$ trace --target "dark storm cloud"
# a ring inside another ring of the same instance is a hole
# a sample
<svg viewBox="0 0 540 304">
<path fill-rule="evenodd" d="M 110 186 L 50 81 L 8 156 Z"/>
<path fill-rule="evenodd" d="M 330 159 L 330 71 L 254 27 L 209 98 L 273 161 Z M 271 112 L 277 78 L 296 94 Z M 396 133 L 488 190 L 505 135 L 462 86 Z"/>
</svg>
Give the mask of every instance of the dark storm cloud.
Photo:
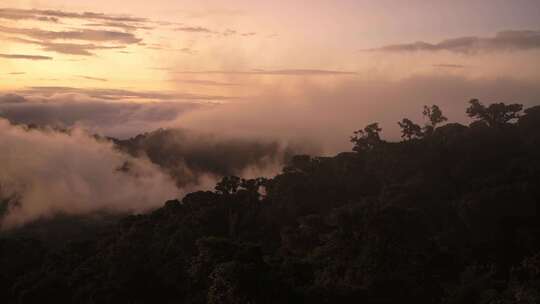
<svg viewBox="0 0 540 304">
<path fill-rule="evenodd" d="M 329 70 L 307 69 L 295 69 L 273 70 L 264 70 L 256 69 L 258 70 L 242 71 L 227 70 L 221 71 L 217 70 L 205 71 L 178 71 L 173 73 L 178 74 L 218 74 L 241 75 L 267 75 L 290 76 L 316 76 L 349 75 L 356 75 L 356 72 L 344 71 Z"/>
<path fill-rule="evenodd" d="M 0 54 L 0 58 L 11 59 L 15 59 L 34 60 L 50 60 L 54 58 L 47 56 L 36 55 L 16 54 Z"/>
<path fill-rule="evenodd" d="M 58 31 L 50 31 L 33 28 L 19 28 L 0 26 L 0 32 L 7 34 L 20 35 L 40 40 L 76 40 L 98 42 L 110 42 L 124 44 L 132 44 L 141 42 L 141 39 L 137 38 L 131 33 L 121 32 L 117 31 L 85 29 L 80 30 Z"/>
<path fill-rule="evenodd" d="M 494 37 L 477 37 L 473 36 L 467 37 L 462 37 L 444 40 L 438 43 L 433 44 L 421 41 L 413 43 L 399 44 L 384 46 L 383 47 L 369 50 L 370 51 L 403 52 L 422 51 L 447 51 L 459 53 L 473 53 L 481 51 L 508 51 L 519 50 L 540 49 L 540 31 L 530 30 L 524 30 L 520 31 L 514 30 L 498 32 Z"/>
</svg>

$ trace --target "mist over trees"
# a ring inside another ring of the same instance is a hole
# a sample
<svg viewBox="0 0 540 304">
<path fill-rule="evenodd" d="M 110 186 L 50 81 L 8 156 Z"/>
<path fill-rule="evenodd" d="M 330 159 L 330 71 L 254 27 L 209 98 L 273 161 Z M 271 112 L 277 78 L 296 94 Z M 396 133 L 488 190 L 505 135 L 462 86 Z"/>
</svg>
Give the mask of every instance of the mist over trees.
<svg viewBox="0 0 540 304">
<path fill-rule="evenodd" d="M 218 179 L 224 176 L 233 175 L 244 175 L 250 171 L 254 171 L 260 174 L 268 174 L 272 175 L 279 172 L 279 167 L 293 155 L 305 149 L 270 140 L 251 138 L 238 138 L 202 133 L 181 129 L 161 129 L 124 140 L 111 138 L 118 149 L 136 157 L 147 157 L 154 163 L 174 177 L 179 187 L 189 184 L 197 184 L 206 177 Z"/>
<path fill-rule="evenodd" d="M 193 192 L 178 200 L 167 201 L 163 207 L 147 214 L 128 216 L 90 238 L 68 242 L 60 249 L 49 249 L 47 241 L 5 236 L 0 238 L 0 292 L 6 303 L 382 303 L 538 303 L 540 299 L 540 222 L 538 215 L 540 195 L 540 105 L 523 110 L 522 105 L 499 103 L 486 105 L 472 99 L 466 112 L 474 121 L 468 126 L 448 122 L 438 105 L 424 106 L 424 126 L 405 118 L 399 122 L 403 137 L 402 142 L 387 142 L 381 135 L 383 131 L 375 122 L 353 133 L 351 140 L 353 152 L 344 152 L 332 157 L 293 156 L 274 178 L 245 178 L 227 175 L 210 191 Z M 161 149 L 154 156 L 147 150 L 148 157 L 163 167 L 171 164 L 167 159 L 167 149 Z M 120 143 L 121 149 L 140 148 L 150 135 Z M 237 166 L 233 157 L 223 171 Z M 200 163 L 213 164 L 202 154 Z M 261 153 L 248 154 L 256 160 Z M 198 157 L 188 160 L 198 165 Z"/>
</svg>

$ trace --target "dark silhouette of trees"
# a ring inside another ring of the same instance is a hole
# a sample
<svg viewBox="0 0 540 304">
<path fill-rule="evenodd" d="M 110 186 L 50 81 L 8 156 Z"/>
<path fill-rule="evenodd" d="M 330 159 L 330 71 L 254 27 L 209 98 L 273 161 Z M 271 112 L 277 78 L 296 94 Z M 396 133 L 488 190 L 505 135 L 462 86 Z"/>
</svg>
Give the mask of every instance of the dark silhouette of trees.
<svg viewBox="0 0 540 304">
<path fill-rule="evenodd" d="M 416 138 L 420 138 L 424 135 L 421 127 L 410 120 L 410 119 L 405 118 L 401 121 L 403 122 L 398 122 L 398 124 L 401 128 L 402 129 L 402 133 L 401 137 L 406 139 L 409 140 Z"/>
<path fill-rule="evenodd" d="M 371 124 L 356 132 L 351 140 L 356 152 L 345 152 L 332 157 L 293 156 L 281 172 L 272 178 L 244 179 L 227 175 L 217 184 L 215 190 L 190 193 L 180 200 L 167 201 L 163 207 L 146 214 L 128 216 L 85 239 L 76 239 L 50 248 L 50 238 L 37 241 L 21 236 L 21 232 L 0 232 L 0 291 L 4 303 L 187 303 L 191 304 L 222 303 L 276 304 L 281 303 L 406 303 L 434 304 L 539 303 L 540 296 L 540 107 L 528 108 L 513 127 L 500 128 L 517 116 L 520 105 L 504 110 L 510 114 L 475 116 L 481 125 L 442 124 L 444 116 L 438 107 L 428 107 L 430 134 L 420 136 L 419 127 L 409 120 L 402 120 L 405 138 L 414 141 L 391 143 L 381 139 L 379 125 Z M 499 106 L 480 107 L 488 113 Z M 52 228 L 43 225 L 41 231 Z"/>
<path fill-rule="evenodd" d="M 405 118 L 400 122 L 398 124 L 402 130 L 402 138 L 408 140 L 421 138 L 427 136 L 432 135 L 437 126 L 444 122 L 448 120 L 443 114 L 440 108 L 436 105 L 429 106 L 425 105 L 423 109 L 423 114 L 427 121 L 424 127 L 421 127 L 407 118 Z"/>
<path fill-rule="evenodd" d="M 240 186 L 241 184 L 241 180 L 239 177 L 235 176 L 226 176 L 222 178 L 222 180 L 215 185 L 215 189 L 218 193 L 223 194 L 232 194 L 236 192 Z"/>
<path fill-rule="evenodd" d="M 373 123 L 368 125 L 362 130 L 355 131 L 353 136 L 351 137 L 350 141 L 354 144 L 353 151 L 360 152 L 370 151 L 374 149 L 381 144 L 382 141 L 379 134 L 382 130 L 378 125 L 378 123 Z"/>
<path fill-rule="evenodd" d="M 438 125 L 446 121 L 447 121 L 447 119 L 442 113 L 441 109 L 436 105 L 429 106 L 425 105 L 423 110 L 423 114 L 424 116 L 428 121 L 427 123 L 424 127 L 424 134 L 429 135 L 431 135 L 437 126 Z"/>
<path fill-rule="evenodd" d="M 518 119 L 523 108 L 523 105 L 519 104 L 513 104 L 497 103 L 491 104 L 487 107 L 481 103 L 478 99 L 472 99 L 469 106 L 466 111 L 469 117 L 474 118 L 485 123 L 491 127 L 499 127 L 503 126 L 507 124 L 513 120 Z"/>
</svg>

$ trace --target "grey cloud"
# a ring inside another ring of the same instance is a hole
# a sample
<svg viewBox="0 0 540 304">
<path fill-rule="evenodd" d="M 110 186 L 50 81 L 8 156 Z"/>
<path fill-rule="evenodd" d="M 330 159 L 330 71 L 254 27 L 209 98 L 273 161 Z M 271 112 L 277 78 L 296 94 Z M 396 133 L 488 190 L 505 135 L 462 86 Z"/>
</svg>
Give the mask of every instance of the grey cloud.
<svg viewBox="0 0 540 304">
<path fill-rule="evenodd" d="M 34 60 L 51 60 L 54 58 L 47 56 L 36 55 L 16 54 L 0 54 L 0 58 L 11 59 L 15 59 Z"/>
<path fill-rule="evenodd" d="M 139 24 L 132 24 L 120 22 L 103 22 L 101 23 L 95 23 L 85 24 L 85 26 L 94 27 L 111 27 L 118 28 L 122 29 L 126 31 L 133 31 L 142 29 L 147 30 L 151 30 L 154 28 L 153 27 L 141 25 Z"/>
<path fill-rule="evenodd" d="M 100 46 L 92 44 L 80 44 L 58 43 L 39 43 L 42 47 L 43 50 L 64 54 L 72 55 L 91 56 L 96 55 L 90 51 L 100 50 L 121 49 L 125 47 L 121 46 Z"/>
<path fill-rule="evenodd" d="M 91 56 L 95 55 L 93 51 L 99 50 L 122 49 L 126 47 L 122 46 L 101 46 L 93 44 L 62 43 L 56 43 L 52 42 L 35 40 L 19 38 L 12 38 L 7 39 L 20 43 L 31 44 L 40 46 L 44 51 L 48 51 L 63 54 L 85 56 Z"/>
<path fill-rule="evenodd" d="M 22 103 L 27 102 L 27 100 L 23 97 L 19 95 L 13 94 L 8 94 L 4 95 L 0 95 L 0 104 L 4 104 L 3 103 L 7 104 Z"/>
<path fill-rule="evenodd" d="M 225 37 L 237 35 L 244 37 L 256 36 L 256 32 L 248 32 L 242 33 L 235 30 L 229 29 L 225 29 L 224 31 L 214 30 L 205 27 L 197 26 L 181 26 L 183 27 L 179 27 L 175 28 L 176 31 L 180 31 L 193 33 L 214 34 L 225 36 Z"/>
<path fill-rule="evenodd" d="M 11 75 L 23 75 L 27 73 L 24 72 L 11 72 L 7 74 Z"/>
<path fill-rule="evenodd" d="M 57 94 L 71 93 L 85 95 L 94 98 L 108 100 L 119 100 L 142 99 L 162 101 L 180 101 L 184 100 L 211 101 L 215 101 L 235 99 L 236 97 L 199 94 L 183 93 L 166 93 L 150 91 L 151 92 L 125 90 L 121 89 L 88 89 L 69 87 L 41 86 L 43 87 L 32 87 L 18 91 L 26 94 L 51 96 Z"/>
<path fill-rule="evenodd" d="M 142 40 L 130 33 L 116 31 L 84 29 L 80 30 L 60 31 L 49 31 L 33 28 L 17 28 L 2 26 L 0 26 L 0 32 L 8 34 L 22 35 L 28 37 L 41 40 L 77 40 L 99 42 L 110 42 L 126 44 L 132 44 L 140 42 Z"/>
<path fill-rule="evenodd" d="M 93 99 L 83 95 L 65 94 L 59 94 L 49 97 L 27 95 L 28 97 L 16 94 L 7 94 L 0 97 L 0 116 L 16 124 L 35 124 L 41 126 L 52 126 L 64 128 L 79 126 L 96 133 L 111 136 L 126 137 L 157 129 L 186 113 L 209 105 L 191 102 L 166 102 L 140 103 L 121 101 L 110 102 L 103 100 Z"/>
<path fill-rule="evenodd" d="M 229 36 L 237 34 L 237 31 L 235 30 L 230 29 L 226 29 L 222 34 L 225 36 Z"/>
<path fill-rule="evenodd" d="M 104 78 L 95 77 L 80 75 L 77 76 L 77 77 L 89 80 L 104 82 L 107 82 L 108 80 Z"/>
<path fill-rule="evenodd" d="M 57 10 L 48 10 L 26 9 L 2 8 L 0 11 L 0 18 L 5 19 L 17 20 L 32 19 L 40 20 L 57 22 L 59 18 L 65 18 L 89 20 L 98 20 L 118 22 L 145 22 L 149 21 L 148 19 L 129 16 L 123 16 L 109 15 L 101 13 L 88 12 L 80 13 L 69 12 Z"/>
<path fill-rule="evenodd" d="M 530 30 L 516 31 L 516 30 L 498 32 L 494 37 L 462 37 L 444 40 L 438 43 L 433 44 L 421 41 L 420 42 L 400 44 L 390 45 L 379 48 L 368 50 L 371 51 L 400 52 L 425 51 L 447 51 L 459 53 L 475 53 L 481 51 L 510 51 L 536 49 L 540 49 L 540 31 Z"/>
<path fill-rule="evenodd" d="M 35 20 L 54 23 L 60 23 L 61 18 L 77 19 L 88 22 L 84 27 L 104 27 L 121 29 L 126 32 L 130 32 L 140 30 L 150 30 L 154 29 L 151 21 L 145 18 L 139 18 L 128 16 L 120 16 L 89 12 L 81 13 L 77 13 L 54 10 L 31 10 L 7 8 L 0 8 L 0 19 L 15 20 Z M 124 43 L 134 43 L 139 40 L 124 33 L 121 34 L 122 37 L 118 37 L 118 34 L 112 33 L 94 33 L 86 31 L 79 33 L 73 31 L 69 32 L 45 33 L 43 31 L 33 33 L 32 38 L 45 39 L 80 39 L 82 35 L 87 40 L 96 41 L 96 36 L 111 36 L 116 40 L 120 40 Z M 30 32 L 20 33 L 14 33 L 13 29 L 9 29 L 14 34 L 31 34 Z"/>
<path fill-rule="evenodd" d="M 201 27 L 179 27 L 174 30 L 179 31 L 196 33 L 215 33 L 215 32 L 207 28 Z"/>
<path fill-rule="evenodd" d="M 197 51 L 192 49 L 188 47 L 181 48 L 179 49 L 167 47 L 159 44 L 152 44 L 147 46 L 147 49 L 156 50 L 171 51 L 176 52 L 180 52 L 185 54 L 192 55 L 197 53 Z"/>
<path fill-rule="evenodd" d="M 28 124 L 47 125 L 67 128 L 78 126 L 95 133 L 123 138 L 154 130 L 170 124 L 187 112 L 206 107 L 218 106 L 208 100 L 193 99 L 199 97 L 187 94 L 171 94 L 148 92 L 133 92 L 125 90 L 83 89 L 60 87 L 36 87 L 18 91 L 17 94 L 0 95 L 0 117 L 3 117 L 16 124 Z M 134 102 L 133 99 L 152 100 L 156 102 Z M 185 101 L 179 102 L 181 97 L 188 97 L 192 98 Z"/>
</svg>

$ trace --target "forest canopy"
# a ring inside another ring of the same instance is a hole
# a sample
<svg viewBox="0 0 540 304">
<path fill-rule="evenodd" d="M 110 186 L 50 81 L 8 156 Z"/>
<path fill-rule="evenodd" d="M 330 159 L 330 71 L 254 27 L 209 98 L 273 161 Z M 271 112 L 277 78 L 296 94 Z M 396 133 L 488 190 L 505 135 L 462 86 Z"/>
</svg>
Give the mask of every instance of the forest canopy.
<svg viewBox="0 0 540 304">
<path fill-rule="evenodd" d="M 127 216 L 92 233 L 83 240 L 73 240 L 54 247 L 49 245 L 46 238 L 34 239 L 14 233 L 5 233 L 0 238 L 0 290 L 5 303 L 375 303 L 538 303 L 540 299 L 540 221 L 538 214 L 540 199 L 540 106 L 525 109 L 519 104 L 494 103 L 487 106 L 473 98 L 465 112 L 474 121 L 468 126 L 449 122 L 437 104 L 423 107 L 424 126 L 405 118 L 398 123 L 402 130 L 402 142 L 388 142 L 381 137 L 381 126 L 373 122 L 352 134 L 353 152 L 344 152 L 332 157 L 301 155 L 290 157 L 280 173 L 271 178 L 244 178 L 232 175 L 224 176 L 213 191 L 199 191 L 166 202 L 163 207 L 146 214 Z"/>
</svg>

